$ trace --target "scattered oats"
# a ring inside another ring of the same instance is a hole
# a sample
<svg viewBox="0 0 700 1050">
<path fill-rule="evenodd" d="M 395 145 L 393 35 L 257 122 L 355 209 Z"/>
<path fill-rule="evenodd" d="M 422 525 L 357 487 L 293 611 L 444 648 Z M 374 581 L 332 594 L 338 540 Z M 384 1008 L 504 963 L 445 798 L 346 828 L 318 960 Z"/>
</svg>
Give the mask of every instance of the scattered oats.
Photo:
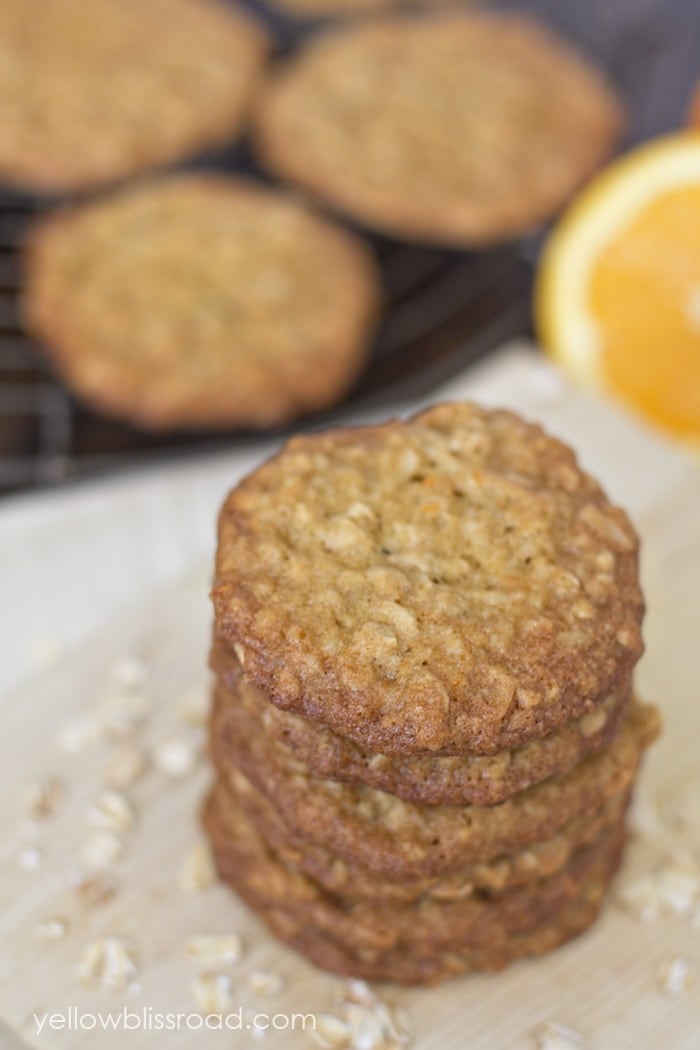
<svg viewBox="0 0 700 1050">
<path fill-rule="evenodd" d="M 207 724 L 210 704 L 207 690 L 204 687 L 194 690 L 183 699 L 179 706 L 179 715 L 184 724 L 193 728 L 204 728 Z"/>
<path fill-rule="evenodd" d="M 347 1003 L 355 1003 L 370 1006 L 377 1002 L 376 997 L 367 983 L 362 979 L 351 978 L 344 981 L 341 986 L 341 1001 Z"/>
<path fill-rule="evenodd" d="M 37 846 L 28 846 L 21 850 L 19 858 L 20 867 L 25 871 L 34 871 L 39 868 L 43 860 L 43 853 Z"/>
<path fill-rule="evenodd" d="M 372 1009 L 356 1005 L 352 1005 L 347 1007 L 347 1016 L 351 1030 L 351 1044 L 354 1050 L 397 1050 L 408 1041 L 395 1029 L 387 1008 L 380 1009 L 376 1007 Z"/>
<path fill-rule="evenodd" d="M 538 1050 L 585 1050 L 586 1042 L 582 1034 L 571 1028 L 555 1022 L 545 1022 L 535 1033 Z"/>
<path fill-rule="evenodd" d="M 341 988 L 341 997 L 343 1020 L 349 1026 L 350 1038 L 349 1045 L 355 1050 L 399 1050 L 410 1042 L 408 1033 L 392 1014 L 388 1006 L 376 996 L 364 980 L 351 979 L 344 982 Z"/>
<path fill-rule="evenodd" d="M 199 734 L 174 733 L 162 737 L 154 744 L 153 751 L 154 763 L 159 770 L 168 776 L 175 778 L 184 777 L 194 769 L 200 757 L 201 751 L 201 742 Z"/>
<path fill-rule="evenodd" d="M 61 918 L 53 918 L 39 921 L 35 926 L 33 932 L 35 939 L 45 941 L 53 941 L 62 939 L 66 934 L 68 929 L 68 925 L 67 921 Z"/>
<path fill-rule="evenodd" d="M 268 1028 L 264 1027 L 257 1023 L 256 1019 L 258 1016 L 256 1012 L 249 1010 L 245 1010 L 243 1014 L 246 1030 L 250 1033 L 251 1037 L 257 1041 L 264 1040 L 267 1036 L 268 1032 Z"/>
<path fill-rule="evenodd" d="M 103 873 L 81 878 L 76 884 L 75 888 L 81 902 L 89 908 L 102 907 L 114 898 L 117 892 L 117 884 L 114 879 Z"/>
<path fill-rule="evenodd" d="M 700 868 L 690 854 L 672 856 L 667 859 L 658 873 L 658 877 L 664 906 L 668 911 L 678 915 L 689 915 L 700 898 Z"/>
<path fill-rule="evenodd" d="M 664 959 L 657 970 L 657 978 L 662 989 L 668 994 L 675 997 L 684 995 L 696 980 L 698 972 L 696 964 L 687 958 L 682 956 Z"/>
<path fill-rule="evenodd" d="M 124 850 L 123 838 L 111 831 L 101 830 L 92 832 L 83 845 L 81 852 L 81 861 L 89 871 L 99 871 L 107 868 L 122 857 Z"/>
<path fill-rule="evenodd" d="M 117 791 L 109 790 L 102 793 L 95 802 L 89 804 L 85 812 L 85 821 L 91 827 L 118 835 L 128 834 L 133 828 L 135 824 L 135 814 L 133 808 L 127 798 Z"/>
<path fill-rule="evenodd" d="M 59 749 L 69 754 L 77 754 L 81 752 L 87 747 L 102 739 L 104 735 L 104 728 L 100 719 L 94 715 L 90 715 L 78 719 L 64 727 L 59 733 L 57 741 Z"/>
<path fill-rule="evenodd" d="M 640 790 L 635 792 L 629 811 L 629 827 L 635 832 L 645 837 L 657 839 L 664 832 L 665 828 L 656 802 Z"/>
<path fill-rule="evenodd" d="M 232 1004 L 231 985 L 230 977 L 225 974 L 207 974 L 198 976 L 191 985 L 198 1006 L 202 1013 L 206 1015 L 223 1013 L 229 1010 Z"/>
<path fill-rule="evenodd" d="M 185 953 L 197 964 L 203 967 L 210 967 L 236 963 L 241 958 L 243 947 L 241 938 L 236 934 L 204 934 L 192 937 L 184 946 Z"/>
<path fill-rule="evenodd" d="M 47 819 L 54 815 L 63 799 L 65 792 L 64 784 L 56 777 L 52 775 L 46 775 L 30 783 L 27 792 L 27 812 L 30 819 L 36 821 Z"/>
<path fill-rule="evenodd" d="M 337 1050 L 348 1047 L 351 1033 L 350 1026 L 347 1022 L 335 1016 L 327 1014 L 315 1014 L 315 1028 L 308 1030 L 312 1040 L 322 1047 Z"/>
<path fill-rule="evenodd" d="M 103 937 L 92 942 L 85 948 L 78 965 L 77 972 L 81 981 L 86 984 L 97 985 L 107 989 L 119 989 L 127 987 L 135 976 L 137 971 L 135 960 L 132 953 L 121 939 L 114 937 Z"/>
<path fill-rule="evenodd" d="M 119 738 L 130 737 L 141 730 L 144 724 L 152 713 L 154 704 L 152 698 L 144 693 L 122 693 L 109 695 L 102 700 L 100 707 L 100 716 L 105 733 L 109 736 Z"/>
<path fill-rule="evenodd" d="M 622 888 L 619 896 L 623 906 L 642 922 L 651 923 L 657 920 L 662 913 L 669 913 L 680 915 L 690 915 L 700 898 L 700 868 L 690 853 L 674 855 L 665 859 L 655 871 L 632 881 Z"/>
<path fill-rule="evenodd" d="M 250 989 L 255 995 L 268 996 L 272 996 L 278 994 L 283 991 L 285 984 L 283 980 L 278 974 L 259 971 L 254 971 L 250 973 L 248 980 L 248 985 Z"/>
<path fill-rule="evenodd" d="M 621 905 L 631 914 L 643 923 L 652 923 L 658 919 L 661 913 L 661 900 L 657 882 L 654 874 L 639 877 L 622 887 L 618 895 Z"/>
<path fill-rule="evenodd" d="M 141 689 L 147 684 L 149 677 L 149 670 L 144 661 L 134 657 L 125 657 L 113 666 L 110 677 L 115 684 L 126 690 L 136 690 Z"/>
<path fill-rule="evenodd" d="M 214 883 L 216 876 L 213 858 L 208 844 L 201 842 L 192 847 L 185 857 L 180 871 L 180 883 L 183 890 L 189 893 L 199 893 Z"/>
<path fill-rule="evenodd" d="M 104 771 L 104 779 L 108 787 L 117 790 L 122 790 L 130 787 L 138 781 L 145 771 L 147 764 L 146 756 L 142 747 L 133 742 L 124 742 L 117 745 Z"/>
</svg>

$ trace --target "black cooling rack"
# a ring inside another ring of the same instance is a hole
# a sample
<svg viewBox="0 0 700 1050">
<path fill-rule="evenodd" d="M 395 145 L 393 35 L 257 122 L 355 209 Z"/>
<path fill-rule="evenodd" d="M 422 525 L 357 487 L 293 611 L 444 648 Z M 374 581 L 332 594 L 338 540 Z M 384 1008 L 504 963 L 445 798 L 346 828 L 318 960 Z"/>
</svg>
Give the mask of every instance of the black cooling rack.
<svg viewBox="0 0 700 1050">
<path fill-rule="evenodd" d="M 194 435 L 154 436 L 96 415 L 75 401 L 52 373 L 39 348 L 23 331 L 21 320 L 21 247 L 27 228 L 46 206 L 27 197 L 0 194 L 0 490 L 9 491 L 39 485 L 56 484 L 76 477 L 197 448 L 220 448 L 242 439 L 240 435 Z M 465 255 L 375 241 L 375 247 L 384 275 L 388 307 L 367 372 L 349 400 L 362 401 L 382 396 L 388 391 L 409 393 L 436 383 L 468 360 L 476 358 L 498 342 L 527 326 L 530 267 L 512 251 Z"/>
<path fill-rule="evenodd" d="M 526 260 L 536 258 L 537 241 L 480 254 L 461 254 L 372 239 L 383 272 L 387 295 L 387 311 L 367 372 L 348 400 L 357 404 L 425 391 L 511 335 L 528 332 L 532 265 Z M 74 401 L 49 370 L 38 349 L 22 331 L 18 308 L 21 245 L 27 226 L 47 205 L 29 198 L 0 192 L 0 492 L 63 482 L 69 479 L 197 449 L 226 447 L 241 441 L 255 440 L 255 435 L 196 435 L 152 436 L 95 415 Z M 625 96 L 630 114 L 629 143 L 677 126 L 681 122 L 694 81 L 700 74 L 700 3 L 696 0 L 589 0 L 584 4 L 555 0 L 489 0 L 492 7 L 531 10 L 563 32 L 606 68 Z M 242 0 L 270 22 L 282 53 L 296 46 L 311 28 L 278 15 L 257 0 Z M 193 161 L 198 166 L 250 171 L 250 160 L 238 146 L 225 154 Z M 322 422 L 333 422 L 331 413 Z"/>
</svg>

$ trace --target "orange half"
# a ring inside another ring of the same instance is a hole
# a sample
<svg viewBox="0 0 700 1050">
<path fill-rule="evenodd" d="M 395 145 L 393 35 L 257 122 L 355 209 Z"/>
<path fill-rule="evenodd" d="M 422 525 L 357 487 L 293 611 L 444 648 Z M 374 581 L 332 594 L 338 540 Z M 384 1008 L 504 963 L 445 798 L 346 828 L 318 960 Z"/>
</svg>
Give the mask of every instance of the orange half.
<svg viewBox="0 0 700 1050">
<path fill-rule="evenodd" d="M 547 244 L 537 278 L 535 300 L 536 328 L 544 346 L 564 368 L 589 385 L 611 392 L 650 421 L 700 445 L 700 132 L 690 131 L 660 139 L 628 154 L 591 183 L 565 214 Z"/>
</svg>

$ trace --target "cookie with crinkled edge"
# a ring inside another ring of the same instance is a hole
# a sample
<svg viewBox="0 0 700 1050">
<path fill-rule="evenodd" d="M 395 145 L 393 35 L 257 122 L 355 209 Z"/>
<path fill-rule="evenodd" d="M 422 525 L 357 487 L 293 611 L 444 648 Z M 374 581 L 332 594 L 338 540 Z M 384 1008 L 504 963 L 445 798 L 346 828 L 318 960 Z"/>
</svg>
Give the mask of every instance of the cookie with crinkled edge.
<svg viewBox="0 0 700 1050">
<path fill-rule="evenodd" d="M 517 236 L 548 220 L 613 150 L 621 136 L 624 120 L 621 101 L 602 73 L 540 22 L 515 13 L 454 12 L 387 16 L 317 34 L 272 77 L 256 108 L 255 138 L 259 160 L 279 176 L 293 182 L 366 225 L 398 238 L 457 246 L 481 245 Z"/>
<path fill-rule="evenodd" d="M 411 985 L 433 985 L 444 980 L 475 972 L 498 972 L 511 963 L 525 957 L 545 954 L 584 932 L 598 917 L 605 892 L 619 865 L 622 853 L 621 842 L 607 864 L 602 864 L 594 879 L 586 886 L 581 899 L 566 905 L 529 932 L 511 937 L 505 943 L 478 949 L 438 950 L 430 958 L 416 957 L 402 948 L 389 953 L 377 960 L 368 960 L 350 952 L 327 935 L 306 927 L 282 909 L 254 907 L 257 913 L 279 939 L 305 956 L 317 967 L 346 976 Z"/>
<path fill-rule="evenodd" d="M 598 810 L 573 818 L 551 837 L 490 861 L 429 879 L 402 881 L 381 878 L 357 864 L 344 860 L 329 850 L 313 845 L 294 834 L 280 817 L 272 804 L 239 770 L 232 770 L 230 776 L 217 782 L 210 803 L 209 829 L 211 837 L 224 844 L 235 835 L 237 815 L 242 810 L 280 860 L 298 868 L 327 891 L 337 896 L 383 903 L 409 903 L 421 897 L 429 897 L 439 902 L 459 901 L 482 893 L 494 898 L 514 888 L 555 874 L 567 864 L 575 850 L 596 841 L 604 831 L 621 823 L 630 799 L 630 788 L 606 801 Z"/>
<path fill-rule="evenodd" d="M 220 642 L 214 642 L 209 665 L 220 676 L 214 703 L 223 710 L 214 715 L 223 748 L 229 734 L 266 732 L 272 736 L 318 778 L 364 783 L 408 801 L 445 805 L 494 805 L 551 776 L 565 774 L 588 754 L 595 754 L 606 748 L 619 728 L 631 702 L 629 683 L 593 711 L 553 731 L 543 738 L 531 740 L 512 750 L 489 756 L 384 755 L 370 752 L 322 725 L 277 707 L 245 677 L 235 655 Z"/>
<path fill-rule="evenodd" d="M 292 919 L 331 938 L 342 947 L 368 961 L 376 961 L 400 947 L 416 958 L 432 958 L 437 951 L 475 949 L 507 944 L 511 937 L 527 932 L 578 896 L 598 864 L 616 850 L 624 834 L 621 825 L 607 830 L 593 844 L 579 848 L 561 871 L 547 878 L 534 880 L 493 899 L 483 895 L 453 902 L 438 902 L 424 897 L 408 904 L 378 904 L 330 895 L 293 865 L 282 862 L 264 841 L 252 820 L 239 810 L 231 815 L 235 833 L 223 840 L 217 837 L 211 822 L 211 799 L 203 817 L 220 874 L 256 909 L 279 909 Z"/>
<path fill-rule="evenodd" d="M 220 513 L 213 597 L 217 632 L 234 649 L 248 678 L 277 705 L 324 724 L 368 750 L 388 754 L 491 754 L 517 747 L 595 709 L 623 687 L 641 653 L 643 603 L 638 580 L 638 540 L 627 517 L 579 465 L 571 449 L 511 412 L 456 403 L 437 406 L 408 420 L 297 437 L 229 494 Z"/>
<path fill-rule="evenodd" d="M 268 33 L 252 16 L 231 4 L 203 0 L 5 0 L 0 5 L 0 178 L 41 193 L 55 193 L 78 190 L 121 178 L 152 166 L 165 164 L 206 148 L 220 147 L 237 137 L 248 114 L 269 49 Z"/>
<path fill-rule="evenodd" d="M 252 738 L 239 736 L 233 748 L 229 745 L 223 751 L 217 734 L 210 734 L 210 752 L 220 777 L 231 780 L 235 765 L 272 804 L 294 837 L 330 851 L 349 863 L 359 865 L 380 878 L 400 881 L 428 878 L 459 871 L 476 864 L 491 862 L 551 837 L 572 818 L 598 810 L 611 796 L 618 796 L 632 785 L 644 749 L 656 738 L 660 722 L 655 708 L 636 703 L 607 751 L 585 759 L 566 776 L 551 778 L 494 807 L 464 806 L 434 806 L 407 802 L 367 786 L 313 778 L 301 764 L 282 757 L 264 733 Z"/>
<path fill-rule="evenodd" d="M 212 429 L 273 426 L 334 403 L 350 388 L 366 360 L 380 304 L 379 276 L 369 249 L 358 239 L 283 192 L 246 180 L 210 172 L 152 179 L 73 209 L 58 212 L 36 226 L 27 245 L 24 311 L 27 327 L 41 342 L 69 388 L 100 411 L 154 430 Z"/>
</svg>

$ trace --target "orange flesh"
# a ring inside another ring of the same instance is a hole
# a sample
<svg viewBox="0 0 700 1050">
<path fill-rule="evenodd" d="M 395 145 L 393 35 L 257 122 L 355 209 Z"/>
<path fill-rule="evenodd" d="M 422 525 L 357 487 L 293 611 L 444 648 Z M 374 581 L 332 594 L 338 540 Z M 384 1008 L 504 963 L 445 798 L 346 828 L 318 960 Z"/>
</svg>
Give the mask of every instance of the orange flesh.
<svg viewBox="0 0 700 1050">
<path fill-rule="evenodd" d="M 681 436 L 700 438 L 700 186 L 687 186 L 663 195 L 648 206 L 599 257 L 591 276 L 589 308 L 600 328 L 603 367 L 608 385 L 634 408 Z"/>
</svg>

